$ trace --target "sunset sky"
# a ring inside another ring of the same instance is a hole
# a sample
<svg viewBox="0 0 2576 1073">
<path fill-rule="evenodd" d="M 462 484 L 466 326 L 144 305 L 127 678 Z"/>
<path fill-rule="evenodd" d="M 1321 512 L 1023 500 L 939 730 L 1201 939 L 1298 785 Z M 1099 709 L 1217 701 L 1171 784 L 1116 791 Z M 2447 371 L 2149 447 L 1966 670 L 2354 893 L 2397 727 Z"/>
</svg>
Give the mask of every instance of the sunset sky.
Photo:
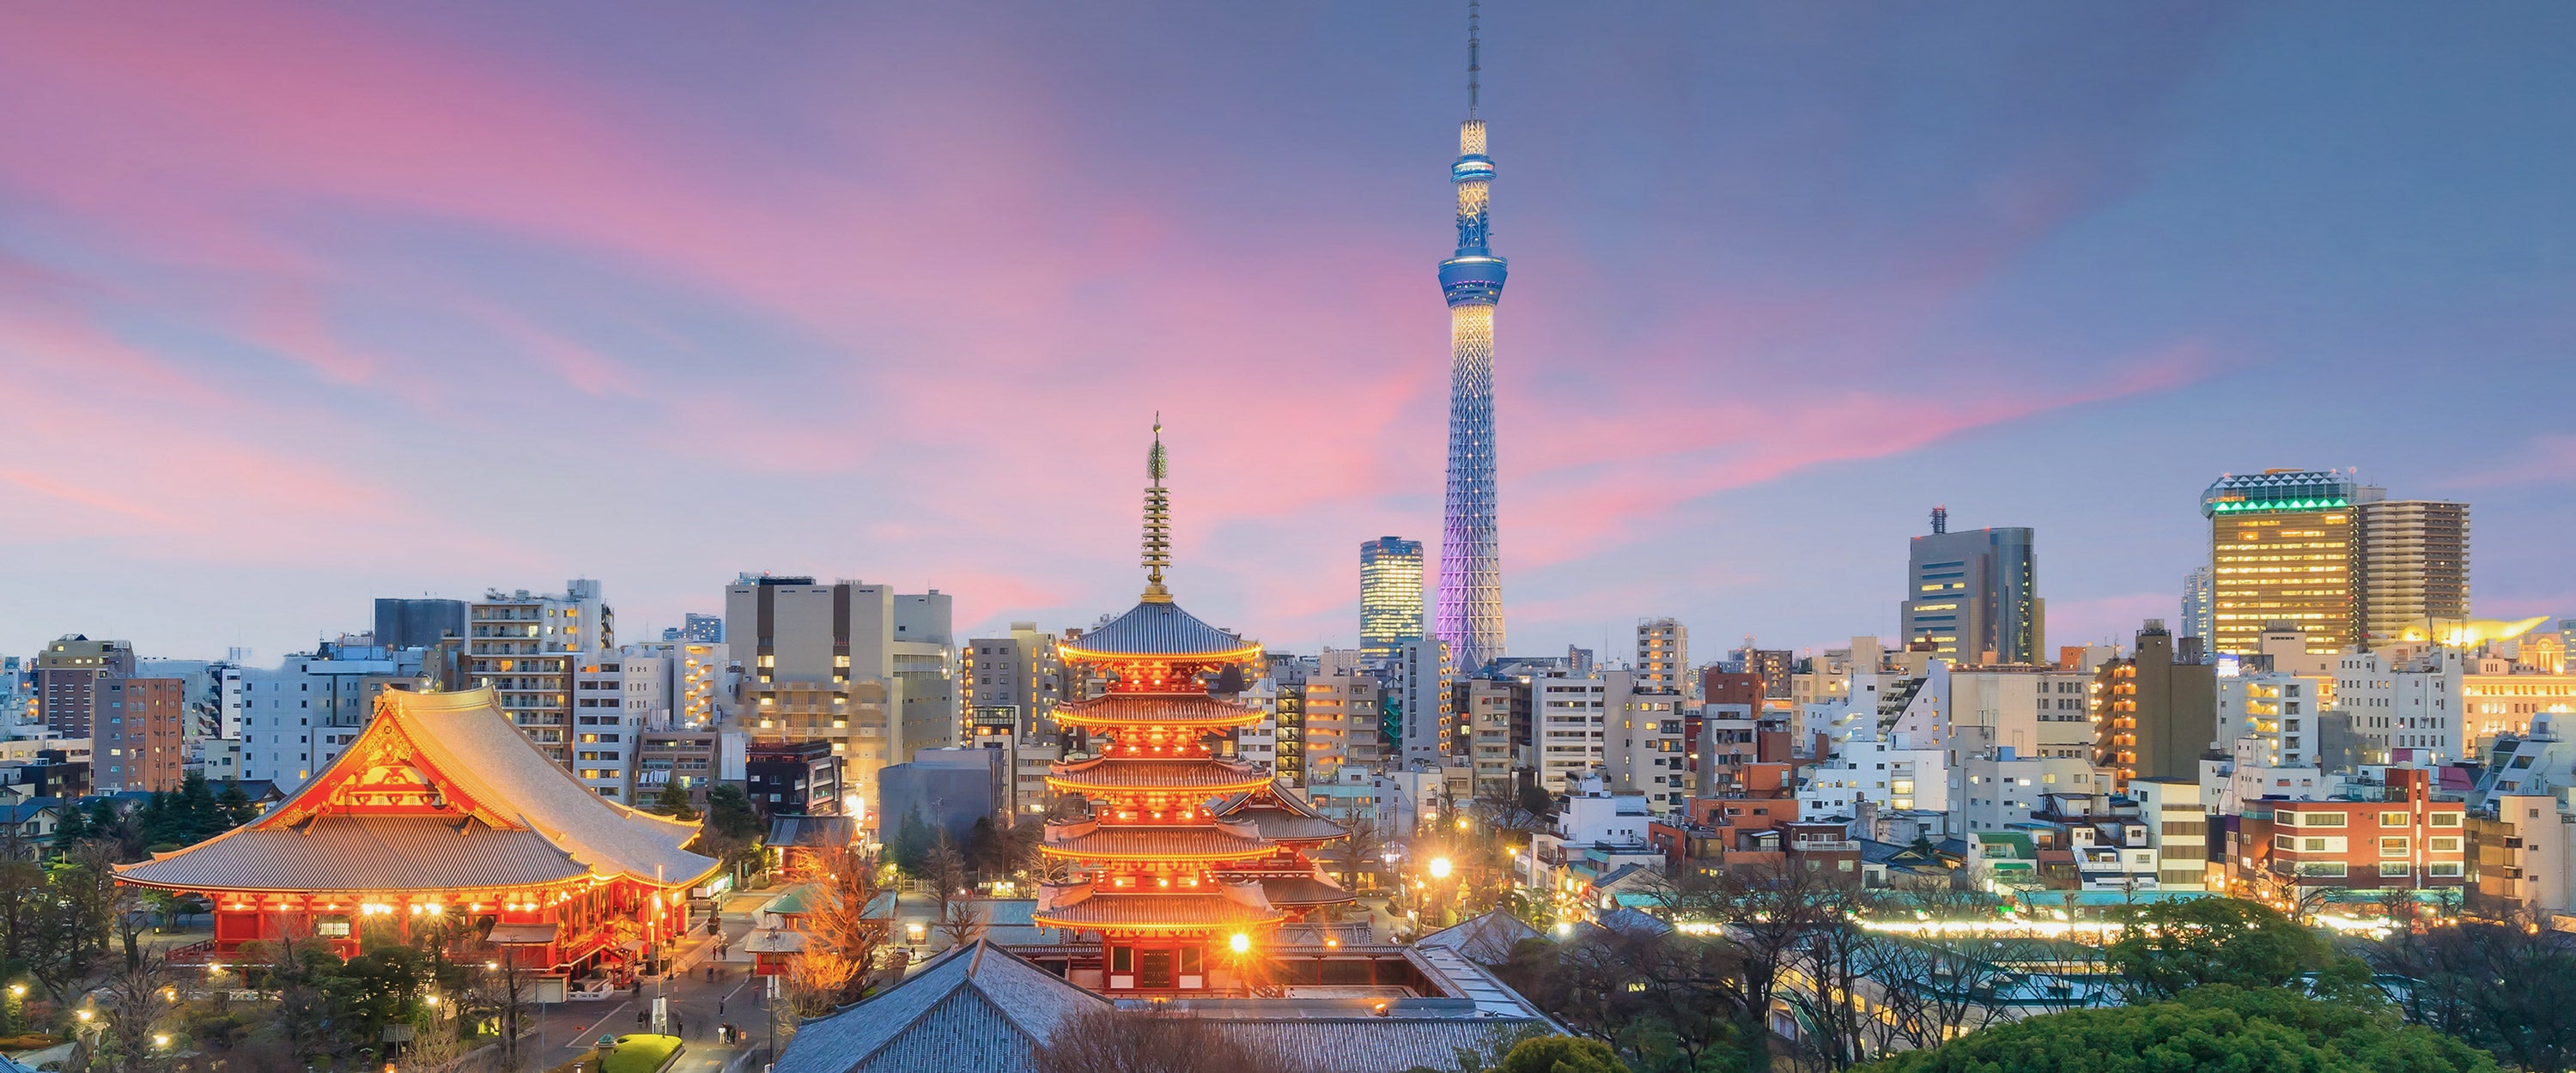
<svg viewBox="0 0 2576 1073">
<path fill-rule="evenodd" d="M 1176 594 L 1193 611 L 1293 652 L 1356 640 L 1357 545 L 1384 533 L 1438 542 L 1448 344 L 1434 266 L 1453 244 L 1447 174 L 1464 105 L 1463 4 L 19 4 L 0 9 L 0 651 L 27 653 L 61 632 L 129 638 L 148 656 L 280 655 L 369 622 L 370 598 L 603 582 L 629 639 L 711 610 L 736 572 L 811 573 L 953 592 L 963 633 L 1027 619 L 1062 628 L 1132 604 L 1147 426 L 1162 412 L 1176 489 Z M 1907 539 L 1944 503 L 1956 527 L 2035 526 L 2052 643 L 2098 640 L 2174 613 L 2181 575 L 2207 555 L 2197 493 L 2225 470 L 2348 466 L 2397 495 L 2473 502 L 2476 611 L 2494 616 L 2576 612 L 2576 418 L 2576 4 L 1564 4 L 1495 0 L 1484 8 L 1497 248 L 1513 265 L 1497 328 L 1504 580 L 1512 652 L 1628 644 L 1639 615 L 1679 615 L 1705 658 L 1752 632 L 1777 648 L 1894 631 Z"/>
</svg>

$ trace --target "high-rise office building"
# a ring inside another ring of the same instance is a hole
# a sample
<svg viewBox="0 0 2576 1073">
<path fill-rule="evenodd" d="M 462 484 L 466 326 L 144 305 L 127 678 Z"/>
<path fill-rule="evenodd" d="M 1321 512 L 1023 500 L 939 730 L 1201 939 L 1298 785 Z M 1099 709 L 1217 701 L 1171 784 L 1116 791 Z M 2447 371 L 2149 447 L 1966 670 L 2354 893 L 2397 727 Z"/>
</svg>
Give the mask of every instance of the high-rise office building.
<svg viewBox="0 0 2576 1073">
<path fill-rule="evenodd" d="M 2362 636 L 2370 643 L 2407 638 L 2409 631 L 2424 630 L 2427 637 L 2439 635 L 2425 628 L 2428 624 L 2470 618 L 2469 506 L 2463 503 L 2415 500 L 2381 501 L 2358 504 L 2357 608 Z"/>
<path fill-rule="evenodd" d="M 1361 612 L 1360 636 L 1363 658 L 1380 667 L 1394 659 L 1401 644 L 1424 636 L 1423 549 L 1421 542 L 1388 536 L 1365 542 L 1360 548 Z"/>
<path fill-rule="evenodd" d="M 2214 640 L 2214 573 L 2211 567 L 2201 566 L 2190 571 L 2184 579 L 2181 603 L 2181 636 L 2201 638 L 2205 646 Z"/>
<path fill-rule="evenodd" d="M 1486 127 L 1478 112 L 1480 46 L 1471 5 L 1468 118 L 1460 125 L 1460 156 L 1453 165 L 1458 241 L 1454 255 L 1440 263 L 1439 278 L 1451 314 L 1452 362 L 1443 530 L 1433 633 L 1449 645 L 1453 666 L 1470 675 L 1504 653 L 1505 631 L 1501 592 L 1497 507 L 1496 427 L 1493 400 L 1493 318 L 1507 275 L 1506 260 L 1490 252 L 1488 202 L 1495 167 L 1487 152 Z"/>
<path fill-rule="evenodd" d="M 467 604 L 459 600 L 424 598 L 379 598 L 374 601 L 374 638 L 376 644 L 391 648 L 428 648 L 448 636 L 464 637 L 467 631 Z"/>
<path fill-rule="evenodd" d="M 1636 629 L 1636 668 L 1641 691 L 1687 693 L 1691 687 L 1687 628 L 1673 617 L 1640 619 Z"/>
<path fill-rule="evenodd" d="M 842 763 L 846 789 L 873 799 L 882 767 L 908 760 L 916 750 L 956 744 L 961 736 L 947 594 L 898 595 L 889 586 L 850 581 L 821 584 L 811 577 L 745 575 L 726 590 L 726 648 L 744 664 L 739 705 L 746 731 L 760 741 L 827 741 Z"/>
<path fill-rule="evenodd" d="M 2356 503 L 2375 494 L 2341 472 L 2274 469 L 2257 474 L 2224 476 L 2204 491 L 2201 510 L 2211 523 L 2212 608 L 2211 645 L 2217 653 L 2254 653 L 2264 627 L 2276 622 L 2293 624 L 2306 636 L 2309 652 L 2337 653 L 2359 641 L 2360 620 L 2356 597 Z"/>
<path fill-rule="evenodd" d="M 1988 528 L 1954 533 L 1948 530 L 1946 507 L 1932 511 L 1932 534 L 1911 538 L 1905 599 L 1900 604 L 1900 639 L 1909 646 L 1928 644 L 1933 652 L 1970 665 L 2041 663 L 2044 644 L 2044 604 L 2036 594 L 2033 531 L 2028 528 Z"/>
</svg>

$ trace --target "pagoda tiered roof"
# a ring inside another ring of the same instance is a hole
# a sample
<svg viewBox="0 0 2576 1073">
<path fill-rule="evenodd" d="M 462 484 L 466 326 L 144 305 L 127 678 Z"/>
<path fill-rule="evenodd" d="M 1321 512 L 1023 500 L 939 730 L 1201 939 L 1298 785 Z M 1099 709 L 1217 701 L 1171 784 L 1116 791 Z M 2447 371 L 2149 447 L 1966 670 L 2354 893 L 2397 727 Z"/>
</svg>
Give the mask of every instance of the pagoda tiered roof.
<svg viewBox="0 0 2576 1073">
<path fill-rule="evenodd" d="M 445 693 L 381 692 L 373 719 L 337 760 L 266 816 L 209 840 L 118 869 L 119 880 L 139 886 L 191 891 L 442 891 L 518 888 L 586 878 L 626 878 L 663 887 L 689 886 L 718 869 L 719 861 L 686 850 L 698 827 L 608 802 L 546 756 L 504 717 L 490 688 Z"/>
<path fill-rule="evenodd" d="M 1261 646 L 1232 632 L 1210 625 L 1166 599 L 1142 601 L 1125 614 L 1059 645 L 1059 653 L 1068 661 L 1125 661 L 1155 657 L 1189 657 L 1211 660 L 1249 659 L 1260 654 Z"/>
<path fill-rule="evenodd" d="M 1258 767 L 1237 761 L 1213 758 L 1133 759 L 1105 757 L 1056 765 L 1047 778 L 1048 785 L 1060 791 L 1103 795 L 1137 793 L 1156 794 L 1190 793 L 1210 797 L 1242 792 L 1269 784 L 1271 778 Z"/>
<path fill-rule="evenodd" d="M 1059 705 L 1052 714 L 1059 726 L 1102 728 L 1141 725 L 1200 730 L 1215 730 L 1254 725 L 1263 719 L 1262 711 L 1204 694 L 1133 694 L 1111 693 L 1096 698 Z"/>
<path fill-rule="evenodd" d="M 1048 825 L 1040 850 L 1050 856 L 1106 861 L 1192 860 L 1197 861 L 1250 859 L 1270 854 L 1275 849 L 1247 824 L 1207 824 L 1157 825 L 1102 824 L 1097 819 Z"/>
<path fill-rule="evenodd" d="M 1213 931 L 1275 926 L 1285 919 L 1285 913 L 1271 905 L 1257 882 L 1215 883 L 1212 891 L 1139 890 L 1132 893 L 1103 890 L 1094 882 L 1042 886 L 1032 921 L 1041 926 L 1083 930 L 1112 929 L 1131 932 L 1172 931 Z"/>
</svg>

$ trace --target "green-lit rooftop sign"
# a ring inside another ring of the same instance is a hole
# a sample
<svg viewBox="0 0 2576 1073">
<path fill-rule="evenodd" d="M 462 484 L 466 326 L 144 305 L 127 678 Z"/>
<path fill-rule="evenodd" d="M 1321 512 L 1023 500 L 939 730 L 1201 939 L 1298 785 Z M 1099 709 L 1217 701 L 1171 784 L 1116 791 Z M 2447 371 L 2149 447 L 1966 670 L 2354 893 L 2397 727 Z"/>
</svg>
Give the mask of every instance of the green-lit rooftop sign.
<svg viewBox="0 0 2576 1073">
<path fill-rule="evenodd" d="M 2214 513 L 2304 511 L 2350 507 L 2349 499 L 2338 497 L 2220 501 L 2209 504 Z"/>
</svg>

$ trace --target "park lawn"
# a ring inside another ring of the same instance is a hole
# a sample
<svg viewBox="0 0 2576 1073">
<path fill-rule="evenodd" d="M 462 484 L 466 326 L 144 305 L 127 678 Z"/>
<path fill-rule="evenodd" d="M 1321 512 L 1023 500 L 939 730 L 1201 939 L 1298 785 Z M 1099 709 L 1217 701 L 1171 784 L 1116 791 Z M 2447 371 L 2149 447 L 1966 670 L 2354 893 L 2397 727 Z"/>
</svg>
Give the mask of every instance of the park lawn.
<svg viewBox="0 0 2576 1073">
<path fill-rule="evenodd" d="M 600 1063 L 600 1073 L 655 1073 L 681 1045 L 682 1041 L 676 1036 L 645 1034 L 619 1036 L 614 1047 Z"/>
</svg>

